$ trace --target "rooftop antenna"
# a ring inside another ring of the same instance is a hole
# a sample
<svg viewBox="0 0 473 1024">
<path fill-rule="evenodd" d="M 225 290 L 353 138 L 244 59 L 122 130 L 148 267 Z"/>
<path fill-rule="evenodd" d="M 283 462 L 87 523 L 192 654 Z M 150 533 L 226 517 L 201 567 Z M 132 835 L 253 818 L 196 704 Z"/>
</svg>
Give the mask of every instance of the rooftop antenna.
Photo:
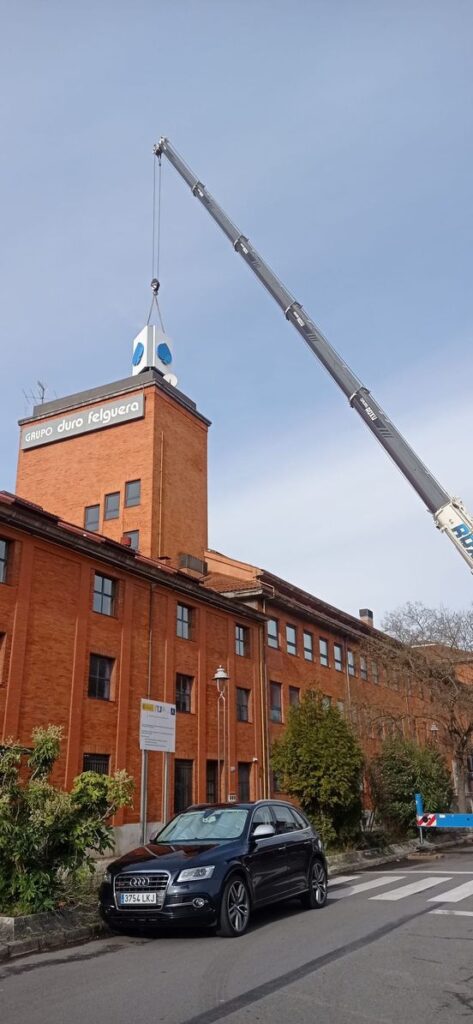
<svg viewBox="0 0 473 1024">
<path fill-rule="evenodd" d="M 38 388 L 37 392 L 32 389 L 31 391 L 27 392 L 22 388 L 22 392 L 28 408 L 44 404 L 46 391 L 49 386 L 38 379 L 36 383 Z"/>
</svg>

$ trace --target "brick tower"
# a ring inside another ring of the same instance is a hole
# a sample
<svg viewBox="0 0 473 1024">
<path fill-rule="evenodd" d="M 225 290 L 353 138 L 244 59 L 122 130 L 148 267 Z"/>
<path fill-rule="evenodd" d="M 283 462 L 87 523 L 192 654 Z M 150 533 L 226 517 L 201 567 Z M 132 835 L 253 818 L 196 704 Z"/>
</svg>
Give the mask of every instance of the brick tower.
<svg viewBox="0 0 473 1024">
<path fill-rule="evenodd" d="M 99 532 L 119 542 L 124 537 L 146 557 L 169 559 L 169 564 L 199 570 L 207 547 L 207 434 L 209 421 L 198 412 L 194 403 L 165 379 L 156 368 L 150 368 L 136 376 L 36 406 L 31 417 L 20 421 L 21 433 L 16 489 L 18 495 L 89 531 Z"/>
</svg>

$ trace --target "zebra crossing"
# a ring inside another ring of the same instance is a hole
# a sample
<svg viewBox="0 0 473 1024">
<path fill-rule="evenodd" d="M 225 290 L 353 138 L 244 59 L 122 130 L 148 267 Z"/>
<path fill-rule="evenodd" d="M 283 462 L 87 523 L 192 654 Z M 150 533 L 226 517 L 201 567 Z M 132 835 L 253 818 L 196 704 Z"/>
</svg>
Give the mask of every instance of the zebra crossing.
<svg viewBox="0 0 473 1024">
<path fill-rule="evenodd" d="M 425 893 L 427 904 L 458 904 L 471 898 L 470 909 L 460 910 L 433 906 L 429 913 L 440 915 L 449 915 L 473 918 L 473 872 L 461 871 L 444 872 L 428 870 L 402 870 L 395 873 L 381 873 L 377 875 L 340 875 L 330 879 L 328 898 L 331 903 L 354 897 L 363 897 L 373 902 L 396 902 Z M 457 876 L 470 876 L 462 881 Z M 439 890 L 430 896 L 429 891 L 435 889 Z"/>
</svg>

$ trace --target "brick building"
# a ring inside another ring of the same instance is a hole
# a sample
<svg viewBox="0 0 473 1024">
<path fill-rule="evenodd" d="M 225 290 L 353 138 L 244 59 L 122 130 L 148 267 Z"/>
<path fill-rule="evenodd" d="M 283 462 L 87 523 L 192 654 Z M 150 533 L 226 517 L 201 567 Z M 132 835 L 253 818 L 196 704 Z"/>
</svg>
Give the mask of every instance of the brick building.
<svg viewBox="0 0 473 1024">
<path fill-rule="evenodd" d="M 145 695 L 177 705 L 177 743 L 171 771 L 171 811 L 194 801 L 268 796 L 278 783 L 270 774 L 270 745 L 283 729 L 288 710 L 308 687 L 316 687 L 356 723 L 367 749 L 375 747 L 381 735 L 364 721 L 365 708 L 372 705 L 404 717 L 403 696 L 386 687 L 375 664 L 359 653 L 360 643 L 374 628 L 368 611 L 358 620 L 265 571 L 207 549 L 207 419 L 154 368 L 140 375 L 36 407 L 31 418 L 22 421 L 16 495 L 0 494 L 0 737 L 17 737 L 27 746 L 33 727 L 53 722 L 64 727 L 65 740 L 56 780 L 67 787 L 84 767 L 107 771 L 125 767 L 140 784 L 139 701 Z M 149 753 L 148 822 L 163 818 L 163 754 Z M 213 677 L 220 664 L 228 675 L 225 691 L 225 759 L 218 740 L 217 689 Z M 116 824 L 135 831 L 139 817 L 138 797 L 134 809 L 120 813 Z"/>
</svg>

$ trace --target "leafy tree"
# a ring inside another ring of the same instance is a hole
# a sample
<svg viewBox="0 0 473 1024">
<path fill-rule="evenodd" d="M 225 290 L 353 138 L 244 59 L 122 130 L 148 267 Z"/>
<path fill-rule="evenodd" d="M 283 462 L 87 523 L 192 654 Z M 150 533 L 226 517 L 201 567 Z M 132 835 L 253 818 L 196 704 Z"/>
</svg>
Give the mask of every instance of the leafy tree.
<svg viewBox="0 0 473 1024">
<path fill-rule="evenodd" d="M 450 809 L 453 794 L 450 776 L 446 763 L 440 751 L 432 745 L 419 746 L 412 741 L 398 737 L 385 741 L 380 754 L 371 763 L 368 769 L 368 774 L 374 806 L 377 814 L 387 829 L 395 835 L 402 836 L 415 829 L 415 792 L 421 793 L 424 799 L 424 804 L 427 809 L 441 812 Z"/>
<path fill-rule="evenodd" d="M 76 778 L 70 794 L 51 785 L 49 777 L 60 752 L 62 729 L 51 725 L 33 730 L 33 749 L 27 752 L 17 743 L 11 741 L 0 750 L 0 913 L 31 913 L 55 908 L 66 889 L 70 891 L 75 878 L 82 878 L 84 866 L 92 872 L 94 863 L 93 853 L 104 853 L 111 845 L 112 830 L 108 821 L 120 807 L 131 804 L 134 783 L 124 770 L 110 777 L 87 771 Z"/>
<path fill-rule="evenodd" d="M 335 843 L 358 831 L 361 814 L 360 792 L 362 777 L 363 758 L 359 745 L 349 725 L 337 709 L 325 706 L 322 696 L 312 689 L 307 692 L 298 706 L 291 708 L 287 728 L 282 738 L 274 744 L 272 754 L 272 766 L 280 777 L 284 791 L 296 798 L 305 812 L 309 815 L 327 843 Z"/>
<path fill-rule="evenodd" d="M 420 718 L 426 727 L 438 735 L 439 744 L 453 756 L 453 766 L 458 809 L 466 812 L 467 774 L 467 756 L 472 752 L 473 734 L 473 608 L 459 611 L 443 608 L 430 608 L 420 602 L 408 602 L 386 615 L 382 624 L 386 634 L 375 631 L 363 641 L 364 654 L 378 662 L 385 684 L 398 691 L 404 700 L 404 712 L 395 715 L 390 724 L 386 707 L 376 707 L 374 702 L 364 710 L 373 723 L 383 720 L 386 725 L 400 730 L 403 719 L 412 728 Z M 424 711 L 415 703 L 418 697 L 424 702 Z"/>
</svg>

